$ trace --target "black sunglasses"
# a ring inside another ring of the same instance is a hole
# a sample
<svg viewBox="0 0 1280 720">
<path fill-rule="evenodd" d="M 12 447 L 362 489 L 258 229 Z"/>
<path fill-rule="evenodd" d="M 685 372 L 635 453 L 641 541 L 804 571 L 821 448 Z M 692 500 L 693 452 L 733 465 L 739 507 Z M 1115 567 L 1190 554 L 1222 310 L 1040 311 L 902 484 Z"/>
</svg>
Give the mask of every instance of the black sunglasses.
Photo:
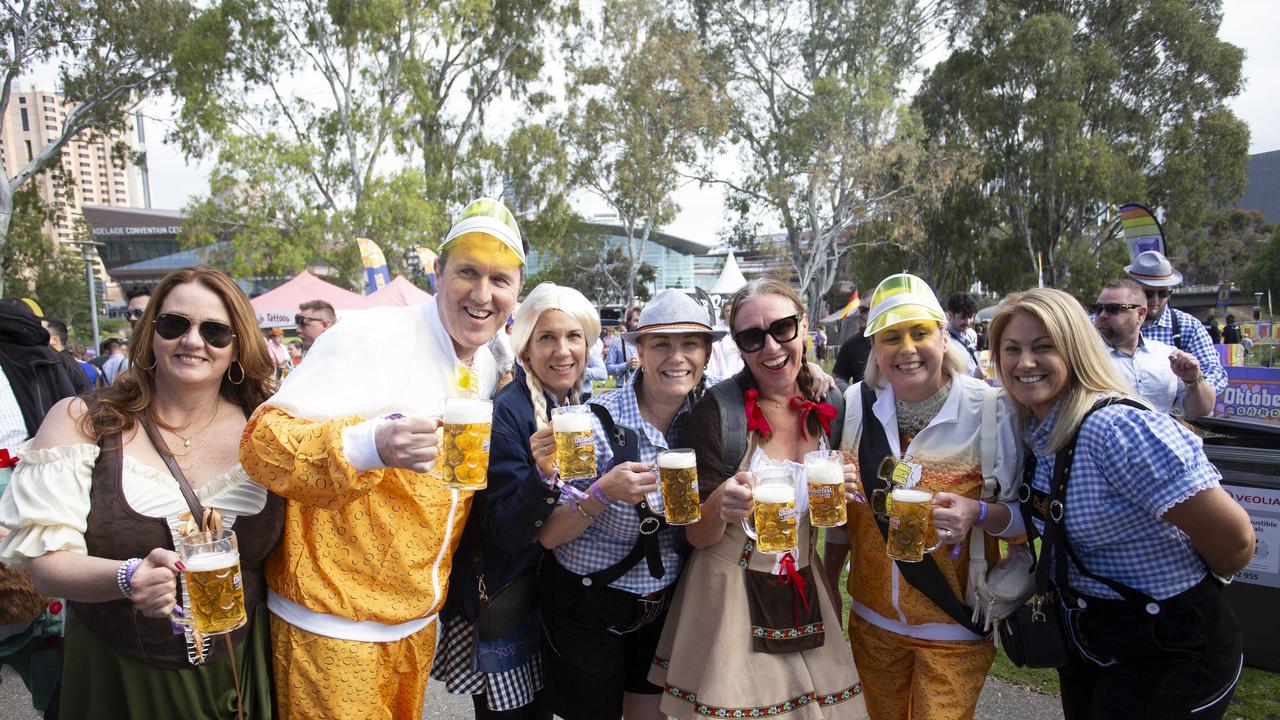
<svg viewBox="0 0 1280 720">
<path fill-rule="evenodd" d="M 760 351 L 764 347 L 766 335 L 770 336 L 779 344 L 785 343 L 795 339 L 798 335 L 800 314 L 777 319 L 766 328 L 751 328 L 734 333 L 733 337 L 740 350 L 745 353 L 752 353 Z"/>
<path fill-rule="evenodd" d="M 310 322 L 328 322 L 322 318 L 310 317 L 299 314 L 295 316 L 295 326 L 304 326 Z"/>
<path fill-rule="evenodd" d="M 140 308 L 133 308 L 126 311 L 126 317 L 131 318 L 141 318 L 145 311 L 144 309 Z"/>
<path fill-rule="evenodd" d="M 166 313 L 156 317 L 154 324 L 157 334 L 165 340 L 176 340 L 188 332 L 192 324 L 192 320 L 184 315 L 173 313 Z M 198 331 L 202 338 L 210 345 L 216 348 L 224 348 L 231 344 L 236 335 L 232 327 L 225 323 L 206 319 L 199 324 Z"/>
<path fill-rule="evenodd" d="M 1156 297 L 1163 299 L 1167 298 L 1171 295 L 1171 291 L 1167 289 L 1154 290 L 1152 289 L 1144 289 L 1145 296 L 1149 299 Z"/>
<path fill-rule="evenodd" d="M 1114 316 L 1118 315 L 1126 311 L 1136 309 L 1143 306 L 1135 304 L 1106 303 L 1104 304 L 1094 304 L 1091 309 L 1094 315 L 1101 315 L 1104 311 L 1109 315 Z"/>
</svg>

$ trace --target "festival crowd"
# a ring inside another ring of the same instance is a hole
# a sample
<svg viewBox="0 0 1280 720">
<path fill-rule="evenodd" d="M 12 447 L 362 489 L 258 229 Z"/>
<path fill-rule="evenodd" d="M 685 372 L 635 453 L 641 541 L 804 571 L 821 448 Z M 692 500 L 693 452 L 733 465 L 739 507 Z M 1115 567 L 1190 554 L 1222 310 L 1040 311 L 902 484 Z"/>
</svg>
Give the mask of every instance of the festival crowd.
<svg viewBox="0 0 1280 720">
<path fill-rule="evenodd" d="M 1145 251 L 1086 308 L 1056 288 L 1009 294 L 977 335 L 974 299 L 960 292 L 943 306 L 925 280 L 903 272 L 883 279 L 854 319 L 858 332 L 838 350 L 833 374 L 808 359 L 805 340 L 818 330 L 794 287 L 775 278 L 747 282 L 718 313 L 682 291 L 667 290 L 624 314 L 624 331 L 604 346 L 599 310 L 578 290 L 545 282 L 523 294 L 527 245 L 512 214 L 498 201 L 480 198 L 461 211 L 439 246 L 434 298 L 421 305 L 370 310 L 342 319 L 323 301 L 298 308 L 299 348 L 260 330 L 248 300 L 230 276 L 206 266 L 174 270 L 129 308 L 128 352 L 112 349 L 97 376 L 62 354 L 67 333 L 22 302 L 0 302 L 0 562 L 0 660 L 20 672 L 45 718 L 421 718 L 428 677 L 471 699 L 475 717 L 583 720 L 748 717 L 952 720 L 972 717 L 999 642 L 1014 663 L 1058 669 L 1066 718 L 1223 718 L 1242 668 L 1241 633 L 1221 589 L 1254 555 L 1255 532 L 1182 418 L 1208 414 L 1227 381 L 1204 323 L 1166 305 L 1181 277 L 1162 254 Z M 244 608 L 228 629 L 208 630 L 200 610 L 212 545 L 239 555 L 232 583 Z M 591 396 L 594 381 L 610 376 L 618 388 Z"/>
</svg>

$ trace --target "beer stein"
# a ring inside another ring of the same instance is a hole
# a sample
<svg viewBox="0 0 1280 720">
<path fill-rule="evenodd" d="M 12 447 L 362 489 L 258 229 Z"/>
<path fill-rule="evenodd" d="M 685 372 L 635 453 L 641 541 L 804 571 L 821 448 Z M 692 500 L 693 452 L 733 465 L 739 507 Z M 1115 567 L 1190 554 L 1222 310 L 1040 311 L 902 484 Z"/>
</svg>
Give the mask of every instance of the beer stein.
<svg viewBox="0 0 1280 720">
<path fill-rule="evenodd" d="M 892 457 L 886 457 L 881 461 L 876 474 L 879 479 L 885 483 L 886 487 L 872 492 L 870 499 L 871 512 L 882 519 L 888 520 L 889 516 L 888 505 L 888 497 L 894 487 L 913 487 L 918 484 L 922 476 L 922 467 L 917 463 L 912 462 L 909 456 L 904 456 L 900 462 Z"/>
<path fill-rule="evenodd" d="M 228 633 L 247 623 L 237 540 L 234 532 L 228 529 L 190 533 L 179 539 L 176 548 L 184 568 L 183 572 L 189 597 L 182 624 L 205 636 Z"/>
<path fill-rule="evenodd" d="M 889 510 L 889 528 L 886 542 L 888 556 L 895 560 L 907 562 L 921 562 L 926 554 L 936 550 L 944 543 L 927 544 L 935 535 L 932 522 L 932 501 L 933 493 L 926 490 L 895 485 L 890 493 Z"/>
<path fill-rule="evenodd" d="M 462 490 L 475 491 L 487 488 L 487 473 L 492 422 L 492 404 L 489 400 L 450 397 L 446 399 L 443 421 L 443 438 L 435 470 L 437 476 L 445 486 Z"/>
<path fill-rule="evenodd" d="M 756 547 L 760 552 L 778 554 L 795 551 L 798 546 L 797 540 L 796 493 L 792 472 L 786 468 L 765 468 L 755 473 L 756 482 L 753 488 L 754 510 L 750 518 L 744 517 L 741 521 L 744 532 L 756 543 Z"/>
<path fill-rule="evenodd" d="M 671 449 L 659 453 L 656 462 L 665 519 L 669 525 L 685 525 L 694 523 L 701 519 L 700 500 L 697 479 L 696 456 L 692 449 Z"/>
<path fill-rule="evenodd" d="M 591 420 L 592 412 L 586 404 L 554 408 L 552 412 L 552 425 L 554 433 L 556 450 L 556 462 L 561 479 L 568 480 L 591 478 L 596 476 L 596 464 L 594 438 Z"/>
<path fill-rule="evenodd" d="M 845 525 L 847 521 L 847 507 L 844 491 L 844 476 L 840 453 L 836 451 L 813 451 L 806 454 L 804 458 L 804 469 L 809 501 L 810 524 L 815 527 L 837 527 Z"/>
</svg>

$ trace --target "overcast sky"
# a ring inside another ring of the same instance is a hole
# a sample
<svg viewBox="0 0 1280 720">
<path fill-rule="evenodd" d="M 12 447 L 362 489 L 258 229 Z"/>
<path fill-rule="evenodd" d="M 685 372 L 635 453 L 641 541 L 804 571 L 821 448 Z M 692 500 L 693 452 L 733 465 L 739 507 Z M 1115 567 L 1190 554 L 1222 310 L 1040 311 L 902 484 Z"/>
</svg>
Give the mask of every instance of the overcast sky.
<svg viewBox="0 0 1280 720">
<path fill-rule="evenodd" d="M 1245 86 L 1241 94 L 1230 102 L 1236 114 L 1248 124 L 1251 132 L 1250 153 L 1280 149 L 1280 64 L 1280 43 L 1276 38 L 1280 27 L 1275 0 L 1225 0 L 1221 37 L 1243 48 L 1247 54 L 1244 65 Z M 188 165 L 175 149 L 162 143 L 163 120 L 171 115 L 171 108 L 164 102 L 150 103 L 145 112 L 159 119 L 148 128 L 147 145 L 153 208 L 181 209 L 191 197 L 207 190 L 207 164 Z M 714 189 L 699 189 L 695 183 L 682 188 L 674 197 L 682 209 L 676 220 L 666 229 L 674 234 L 707 244 L 714 244 L 719 234 L 729 226 L 720 193 Z M 576 199 L 578 210 L 587 215 L 609 211 L 601 200 L 585 195 Z"/>
</svg>

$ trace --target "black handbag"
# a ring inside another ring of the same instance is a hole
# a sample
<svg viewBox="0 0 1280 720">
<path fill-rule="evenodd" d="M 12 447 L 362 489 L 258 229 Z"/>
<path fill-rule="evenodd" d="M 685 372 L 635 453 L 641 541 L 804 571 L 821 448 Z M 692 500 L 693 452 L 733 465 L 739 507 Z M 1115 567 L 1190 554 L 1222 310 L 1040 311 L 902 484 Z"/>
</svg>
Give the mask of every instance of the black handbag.
<svg viewBox="0 0 1280 720">
<path fill-rule="evenodd" d="M 1012 663 L 1018 667 L 1041 668 L 1061 668 L 1068 664 L 1070 650 L 1067 645 L 1066 635 L 1055 597 L 1050 595 L 1036 596 L 1033 602 L 1017 608 L 1014 613 L 1001 620 L 997 626 L 1001 647 Z"/>
<path fill-rule="evenodd" d="M 538 607 L 538 590 L 535 569 L 530 569 L 513 579 L 491 594 L 486 592 L 483 573 L 478 573 L 479 604 L 476 625 L 480 637 L 485 640 L 496 640 L 506 636 L 520 626 L 533 610 Z"/>
</svg>

